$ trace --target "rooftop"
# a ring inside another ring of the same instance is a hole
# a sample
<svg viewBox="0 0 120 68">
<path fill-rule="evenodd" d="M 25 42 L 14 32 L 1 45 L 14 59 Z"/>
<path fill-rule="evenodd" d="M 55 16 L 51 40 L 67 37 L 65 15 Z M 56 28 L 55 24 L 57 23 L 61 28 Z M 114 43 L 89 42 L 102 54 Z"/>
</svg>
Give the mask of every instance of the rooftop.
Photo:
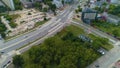
<svg viewBox="0 0 120 68">
<path fill-rule="evenodd" d="M 97 11 L 92 9 L 88 7 L 85 7 L 82 12 L 97 12 Z"/>
</svg>

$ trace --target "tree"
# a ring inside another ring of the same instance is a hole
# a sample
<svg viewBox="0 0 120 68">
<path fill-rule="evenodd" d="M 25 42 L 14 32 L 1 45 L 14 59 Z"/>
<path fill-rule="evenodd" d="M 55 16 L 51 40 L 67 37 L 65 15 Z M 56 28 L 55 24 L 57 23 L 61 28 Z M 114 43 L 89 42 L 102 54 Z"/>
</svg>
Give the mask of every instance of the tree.
<svg viewBox="0 0 120 68">
<path fill-rule="evenodd" d="M 56 10 L 57 8 L 55 4 L 50 4 L 50 6 L 49 4 L 50 8 L 54 13 L 55 14 L 56 14 Z"/>
<path fill-rule="evenodd" d="M 22 10 L 22 2 L 21 4 L 20 0 L 13 0 L 13 1 L 15 5 L 15 9 L 18 10 Z"/>
<path fill-rule="evenodd" d="M 6 38 L 6 34 L 3 32 L 1 33 L 0 33 L 2 37 L 2 38 Z"/>
<path fill-rule="evenodd" d="M 35 2 L 35 8 L 41 10 L 42 10 L 42 4 L 38 2 Z"/>
<path fill-rule="evenodd" d="M 64 0 L 62 0 L 62 4 L 64 5 Z"/>
<path fill-rule="evenodd" d="M 27 63 L 27 65 L 31 65 L 31 68 L 33 67 L 36 68 L 38 66 L 40 66 L 40 68 L 84 68 L 95 60 L 99 57 L 98 55 L 93 48 L 91 48 L 85 47 L 89 45 L 89 43 L 85 43 L 80 41 L 80 39 L 76 36 L 74 36 L 72 32 L 66 30 L 66 33 L 62 35 L 60 33 L 59 37 L 58 35 L 56 35 L 53 37 L 49 38 L 44 41 L 44 43 L 39 46 L 35 46 L 33 47 L 29 50 L 27 56 L 28 54 L 29 59 L 27 58 L 25 62 L 29 62 L 31 63 Z M 26 65 L 26 64 L 24 65 L 25 67 Z M 26 58 L 25 56 L 24 58 Z M 101 42 L 100 43 L 101 45 Z"/>
<path fill-rule="evenodd" d="M 14 64 L 16 68 L 20 68 L 23 67 L 24 63 L 24 60 L 22 56 L 21 55 L 17 55 L 13 57 L 13 64 Z"/>
<path fill-rule="evenodd" d="M 77 14 L 79 12 L 77 8 L 75 11 Z"/>
<path fill-rule="evenodd" d="M 119 34 L 118 30 L 115 30 L 112 32 L 114 36 L 119 36 Z"/>
<path fill-rule="evenodd" d="M 48 8 L 46 6 L 44 9 L 43 7 L 43 12 L 47 12 L 48 10 Z"/>
<path fill-rule="evenodd" d="M 12 22 L 9 23 L 9 24 L 12 28 L 16 28 L 17 26 L 17 24 Z"/>
<path fill-rule="evenodd" d="M 44 21 L 47 21 L 47 19 L 48 18 L 44 17 Z"/>
</svg>

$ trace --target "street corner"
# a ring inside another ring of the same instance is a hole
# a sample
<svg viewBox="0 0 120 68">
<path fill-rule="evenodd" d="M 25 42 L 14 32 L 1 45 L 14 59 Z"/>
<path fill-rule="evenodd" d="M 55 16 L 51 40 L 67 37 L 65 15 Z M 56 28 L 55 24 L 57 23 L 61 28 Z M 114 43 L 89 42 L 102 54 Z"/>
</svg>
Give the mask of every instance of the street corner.
<svg viewBox="0 0 120 68">
<path fill-rule="evenodd" d="M 117 61 L 113 64 L 111 68 L 120 68 L 120 60 Z"/>
<path fill-rule="evenodd" d="M 15 55 L 19 55 L 22 54 L 18 51 L 14 52 L 17 54 Z"/>
</svg>

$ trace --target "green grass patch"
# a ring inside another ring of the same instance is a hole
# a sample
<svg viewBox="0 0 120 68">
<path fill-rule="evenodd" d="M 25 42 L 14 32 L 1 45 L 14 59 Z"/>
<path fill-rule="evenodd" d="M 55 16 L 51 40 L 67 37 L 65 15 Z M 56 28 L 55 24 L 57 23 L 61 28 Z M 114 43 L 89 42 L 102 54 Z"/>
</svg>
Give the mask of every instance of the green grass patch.
<svg viewBox="0 0 120 68">
<path fill-rule="evenodd" d="M 93 22 L 92 25 L 105 32 L 118 37 L 120 38 L 120 25 L 115 25 L 108 22 L 100 21 L 95 21 L 97 22 Z"/>
<path fill-rule="evenodd" d="M 15 19 L 16 19 L 21 16 L 18 14 L 10 15 L 6 15 L 5 13 L 4 17 L 10 22 L 9 24 L 12 28 L 16 28 L 17 26 L 16 22 L 15 24 Z"/>
</svg>

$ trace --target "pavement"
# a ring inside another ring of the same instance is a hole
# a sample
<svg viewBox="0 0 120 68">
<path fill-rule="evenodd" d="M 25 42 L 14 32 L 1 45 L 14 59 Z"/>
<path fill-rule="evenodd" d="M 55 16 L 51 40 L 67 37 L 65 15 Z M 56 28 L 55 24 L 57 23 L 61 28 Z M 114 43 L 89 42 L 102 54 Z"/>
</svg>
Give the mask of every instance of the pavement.
<svg viewBox="0 0 120 68">
<path fill-rule="evenodd" d="M 17 38 L 10 41 L 6 42 L 1 46 L 0 51 L 0 52 L 4 52 L 3 56 L 4 55 L 5 55 L 9 53 L 10 52 L 12 52 L 8 55 L 12 55 L 13 56 L 9 56 L 7 55 L 6 57 L 8 58 L 0 58 L 1 60 L 5 59 L 2 63 L 2 61 L 0 61 L 0 64 L 1 68 L 5 65 L 7 64 L 5 63 L 11 60 L 7 60 L 12 58 L 10 57 L 14 56 L 12 51 L 17 49 L 24 46 L 24 45 L 29 44 L 29 43 L 41 38 L 46 37 L 47 34 L 53 35 L 57 33 L 56 32 L 60 31 L 60 30 L 65 27 L 63 26 L 67 24 L 64 24 L 65 22 L 69 20 L 69 18 L 72 18 L 68 16 L 72 16 L 72 12 L 75 10 L 73 9 L 77 7 L 76 3 L 75 5 L 70 6 L 63 11 L 63 13 L 59 14 L 59 15 L 52 19 L 48 22 L 44 24 L 44 25 L 32 32 L 24 35 L 25 36 L 21 36 Z M 26 49 L 25 50 L 26 52 Z"/>
<path fill-rule="evenodd" d="M 4 25 L 5 23 L 5 27 L 6 26 L 8 30 L 13 31 L 13 30 L 9 24 L 9 22 L 10 21 L 6 20 L 7 19 L 3 17 L 5 16 L 1 16 L 1 20 L 3 23 Z"/>
<path fill-rule="evenodd" d="M 1 60 L 0 63 L 1 68 L 3 68 L 3 67 L 7 62 L 11 60 L 12 56 L 14 56 L 15 53 L 16 55 L 16 52 L 13 52 L 17 49 L 23 46 L 24 46 L 24 45 L 36 40 L 36 39 L 40 39 L 35 42 L 31 44 L 29 45 L 31 46 L 27 46 L 17 51 L 17 54 L 18 54 L 22 53 L 26 51 L 32 46 L 36 44 L 40 44 L 41 43 L 47 38 L 51 36 L 52 36 L 58 32 L 66 26 L 66 23 L 68 23 L 70 19 L 70 18 L 73 14 L 74 9 L 72 8 L 74 8 L 78 5 L 74 5 L 72 6 L 71 6 L 66 9 L 60 14 L 54 18 L 52 19 L 47 23 L 46 23 L 41 27 L 30 33 L 24 35 L 12 40 L 5 43 L 1 46 L 0 52 L 5 52 L 5 54 L 1 55 L 6 57 L 4 58 L 5 57 L 1 58 L 0 59 Z M 113 63 L 117 61 L 120 57 L 120 48 L 119 50 L 120 46 L 118 45 L 120 45 L 120 41 L 111 36 L 110 36 L 107 34 L 103 32 L 88 25 L 84 23 L 80 23 L 78 22 L 72 21 L 73 24 L 80 27 L 84 29 L 89 29 L 92 31 L 90 32 L 96 35 L 107 38 L 111 41 L 114 46 L 114 48 L 112 49 L 104 55 L 88 66 L 87 68 L 96 68 L 95 65 L 99 65 L 100 67 L 98 68 L 110 68 Z"/>
</svg>

